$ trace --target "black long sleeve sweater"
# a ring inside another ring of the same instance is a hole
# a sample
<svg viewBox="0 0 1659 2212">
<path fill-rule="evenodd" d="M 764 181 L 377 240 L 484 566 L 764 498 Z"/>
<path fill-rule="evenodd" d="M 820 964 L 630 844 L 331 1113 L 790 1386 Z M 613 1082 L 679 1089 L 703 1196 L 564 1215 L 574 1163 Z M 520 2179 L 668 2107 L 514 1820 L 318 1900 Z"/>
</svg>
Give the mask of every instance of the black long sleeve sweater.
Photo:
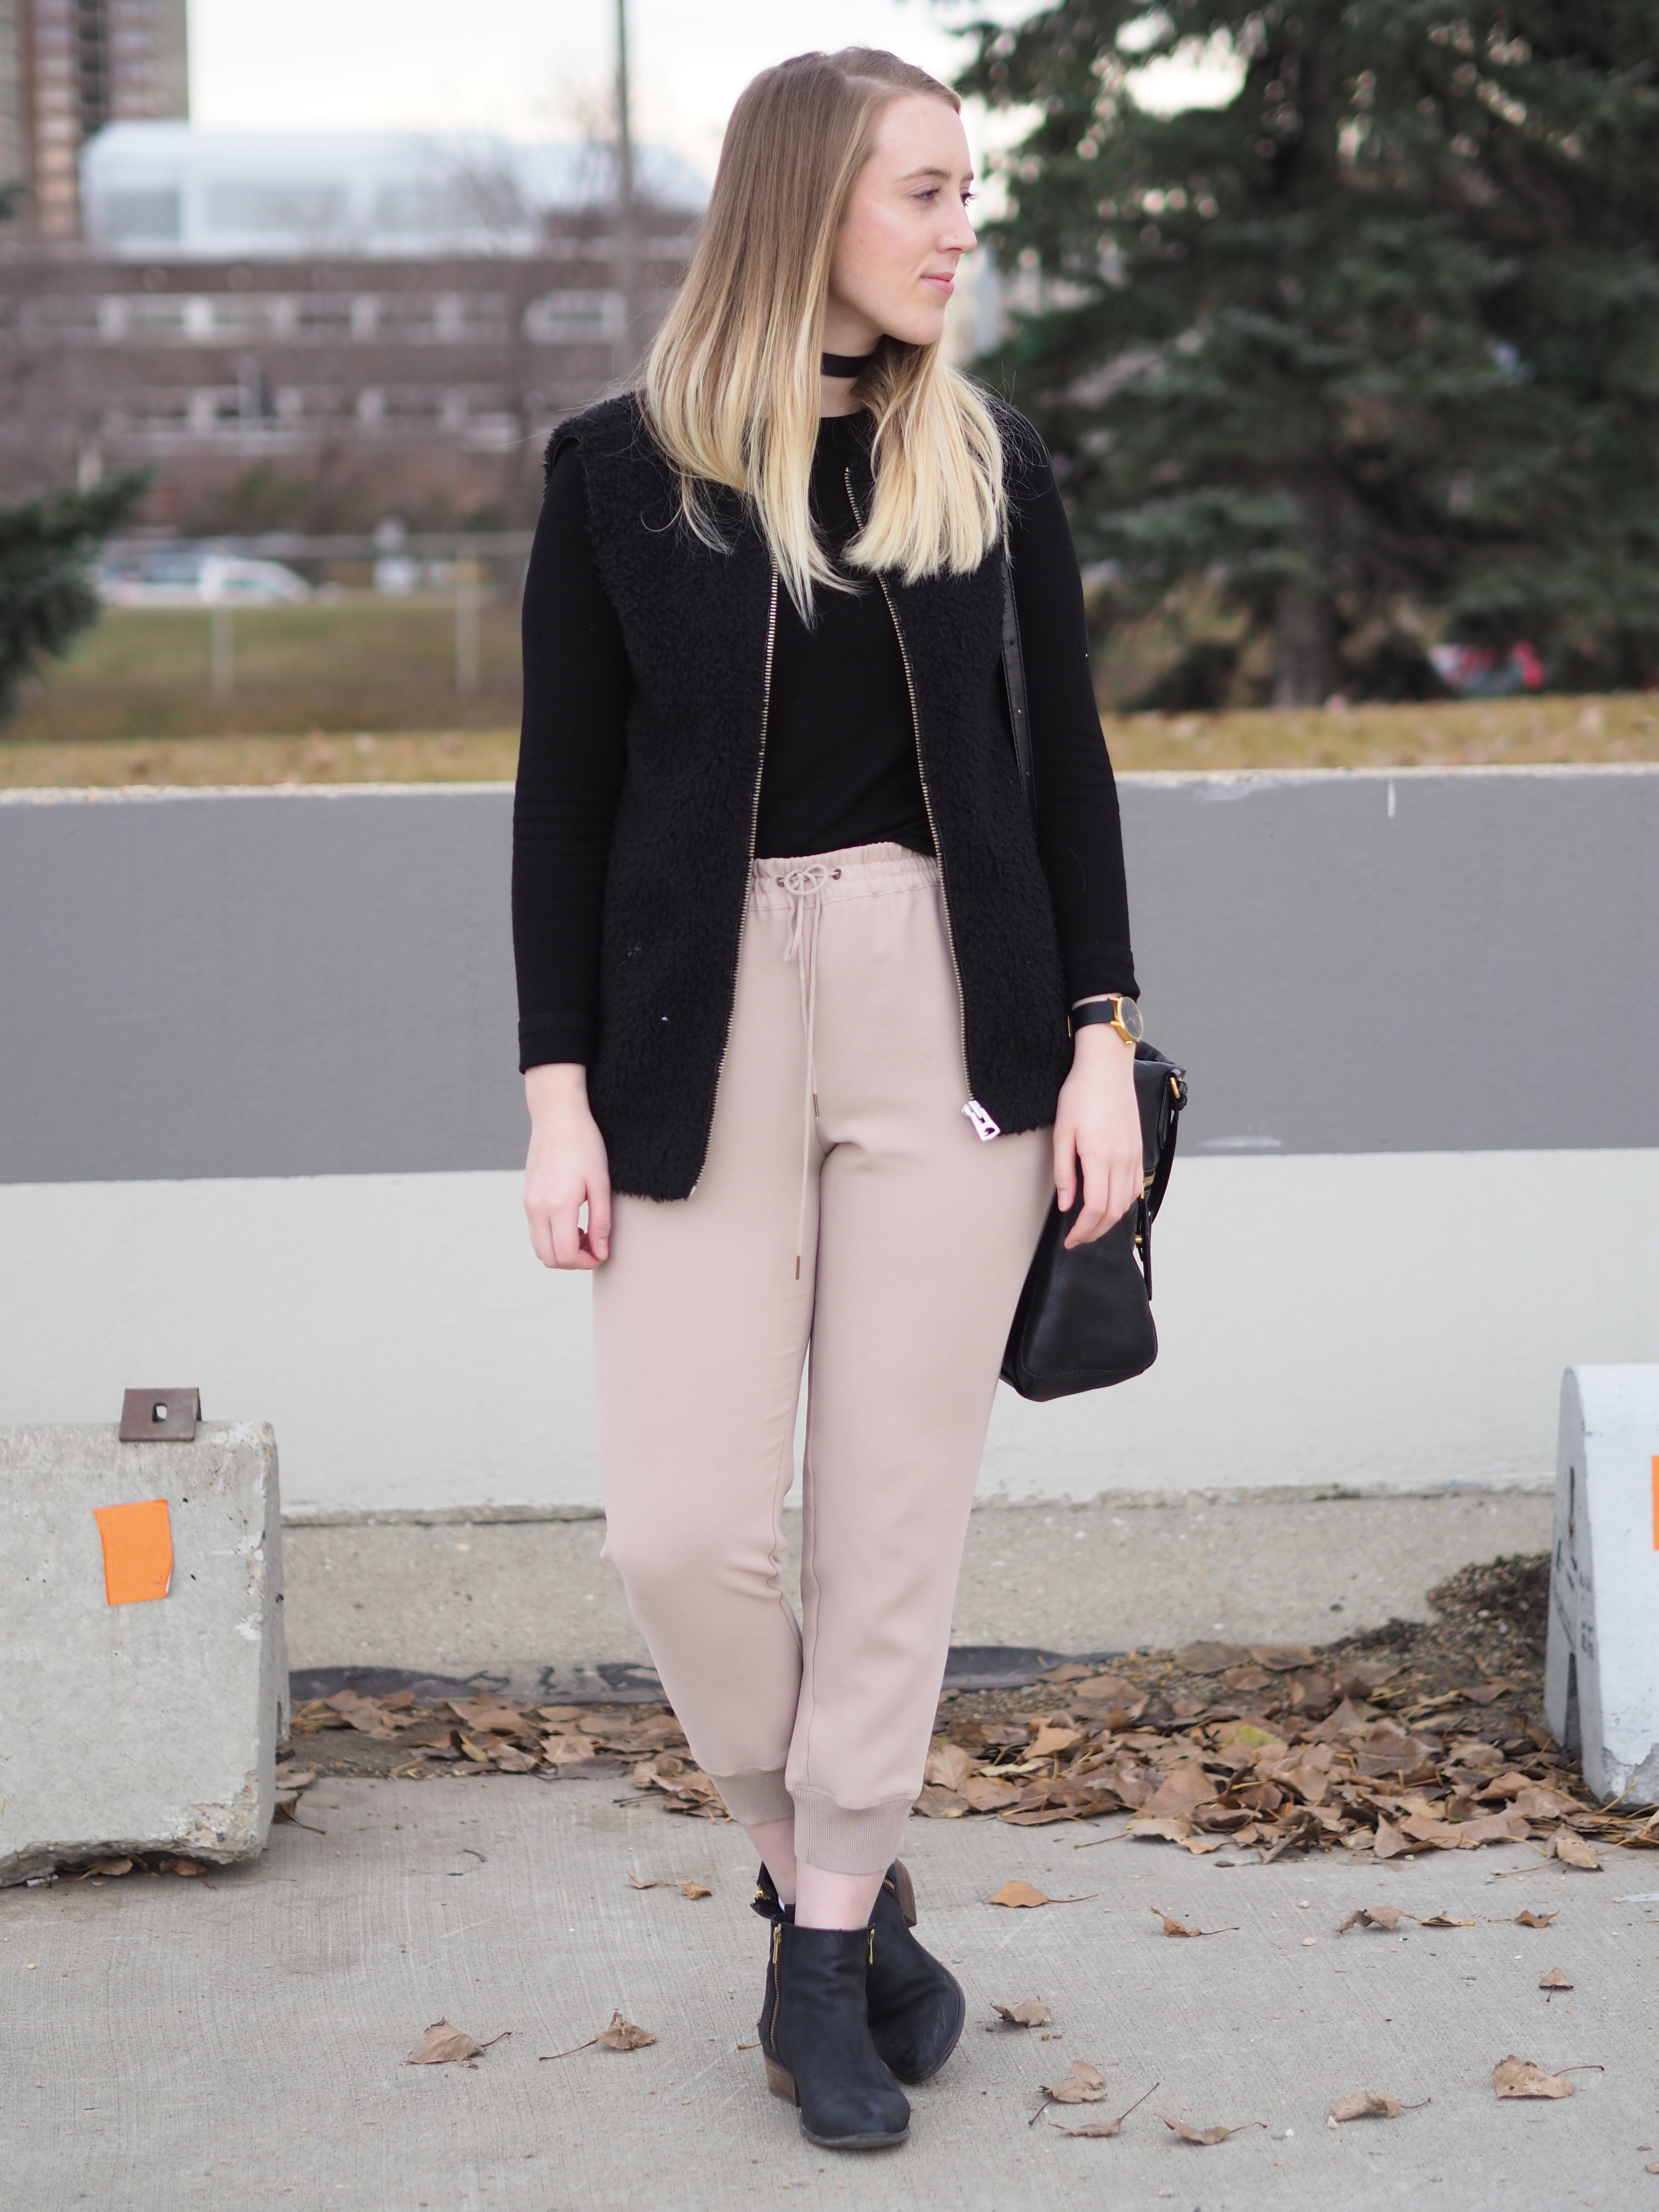
<svg viewBox="0 0 1659 2212">
<path fill-rule="evenodd" d="M 513 918 L 520 1012 L 521 1066 L 592 1060 L 597 1038 L 600 914 L 611 828 L 626 769 L 626 720 L 632 680 L 621 629 L 599 575 L 588 530 L 580 453 L 567 445 L 550 477 L 527 574 L 523 610 L 524 713 L 514 820 Z M 810 629 L 781 593 L 755 850 L 763 857 L 798 856 L 884 841 L 934 849 L 917 763 L 903 661 L 885 602 L 874 580 L 845 570 L 856 589 L 819 592 Z M 1079 574 L 1063 506 L 1048 465 L 1026 471 L 1012 508 L 1010 545 L 1027 672 L 1041 854 L 1055 914 L 1069 999 L 1135 989 L 1116 790 L 1092 692 Z M 837 556 L 857 529 L 846 486 L 846 462 L 859 417 L 824 420 L 813 460 L 812 514 L 828 550 Z"/>
</svg>

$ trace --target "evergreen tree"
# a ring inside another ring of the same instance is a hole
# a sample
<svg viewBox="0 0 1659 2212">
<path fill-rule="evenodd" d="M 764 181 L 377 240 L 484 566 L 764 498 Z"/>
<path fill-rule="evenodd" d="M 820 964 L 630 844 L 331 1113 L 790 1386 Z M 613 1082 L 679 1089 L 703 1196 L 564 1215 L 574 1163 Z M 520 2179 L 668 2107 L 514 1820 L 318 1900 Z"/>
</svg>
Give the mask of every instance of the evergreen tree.
<svg viewBox="0 0 1659 2212">
<path fill-rule="evenodd" d="M 1231 611 L 1235 643 L 1209 651 L 1211 690 L 1223 687 L 1242 631 L 1271 638 L 1271 694 L 1284 703 L 1317 701 L 1338 688 L 1382 696 L 1433 689 L 1425 637 L 1538 646 L 1556 683 L 1613 684 L 1659 676 L 1659 0 L 1168 0 L 1152 15 L 1135 0 L 1059 0 L 1013 29 L 982 25 L 961 89 L 1039 112 L 1025 141 L 1004 161 L 1010 208 L 987 236 L 1002 267 L 1037 271 L 1036 301 L 988 370 L 1036 421 L 1057 454 L 1084 557 L 1111 563 L 1118 611 L 1218 603 Z M 1243 82 L 1226 106 L 1158 117 L 1135 106 L 1125 78 L 1145 62 L 1218 37 L 1231 46 Z"/>
<path fill-rule="evenodd" d="M 129 472 L 87 491 L 48 493 L 0 510 L 0 721 L 14 711 L 19 684 L 46 658 L 62 655 L 77 633 L 98 619 L 99 600 L 90 571 L 100 545 L 137 511 L 149 487 L 148 475 Z"/>
<path fill-rule="evenodd" d="M 46 658 L 62 656 L 76 634 L 97 620 L 100 602 L 89 571 L 100 544 L 137 511 L 149 489 L 149 474 L 133 471 L 85 492 L 45 494 L 11 507 L 0 506 L 0 724 L 14 712 L 19 684 Z M 16 217 L 26 191 L 21 183 L 0 182 L 0 223 Z"/>
</svg>

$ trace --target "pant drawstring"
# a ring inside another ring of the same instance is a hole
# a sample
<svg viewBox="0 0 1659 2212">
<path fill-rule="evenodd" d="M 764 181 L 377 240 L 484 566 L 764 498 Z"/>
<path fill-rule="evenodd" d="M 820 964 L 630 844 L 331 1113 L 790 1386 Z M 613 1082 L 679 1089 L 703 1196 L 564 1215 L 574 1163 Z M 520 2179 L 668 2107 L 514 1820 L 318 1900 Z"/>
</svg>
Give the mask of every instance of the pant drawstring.
<svg viewBox="0 0 1659 2212">
<path fill-rule="evenodd" d="M 813 1133 L 817 1113 L 815 1054 L 817 958 L 822 890 L 841 872 L 814 862 L 789 870 L 774 879 L 790 898 L 790 927 L 783 958 L 798 963 L 805 1058 L 802 1158 L 794 1265 L 794 1279 L 800 1279 Z"/>
</svg>

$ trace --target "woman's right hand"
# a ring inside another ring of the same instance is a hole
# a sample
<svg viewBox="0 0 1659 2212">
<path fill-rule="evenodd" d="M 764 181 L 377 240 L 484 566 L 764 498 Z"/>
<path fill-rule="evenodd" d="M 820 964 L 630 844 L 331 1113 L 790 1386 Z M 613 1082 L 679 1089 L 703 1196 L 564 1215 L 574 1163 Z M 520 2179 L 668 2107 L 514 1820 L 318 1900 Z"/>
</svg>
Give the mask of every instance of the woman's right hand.
<svg viewBox="0 0 1659 2212">
<path fill-rule="evenodd" d="M 575 1063 L 549 1063 L 526 1071 L 526 1092 L 532 1123 L 523 1200 L 533 1249 L 545 1267 L 593 1270 L 609 1256 L 611 1202 L 606 1147 L 587 1101 L 585 1066 Z M 580 1225 L 580 1211 L 585 1202 L 588 1217 L 586 1230 Z"/>
</svg>

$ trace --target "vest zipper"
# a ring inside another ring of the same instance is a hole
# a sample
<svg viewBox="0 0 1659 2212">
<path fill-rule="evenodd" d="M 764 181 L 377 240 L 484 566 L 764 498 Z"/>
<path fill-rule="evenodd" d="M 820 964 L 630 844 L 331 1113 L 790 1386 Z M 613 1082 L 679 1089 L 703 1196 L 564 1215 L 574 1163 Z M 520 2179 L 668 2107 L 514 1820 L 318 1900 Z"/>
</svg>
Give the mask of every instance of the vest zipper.
<svg viewBox="0 0 1659 2212">
<path fill-rule="evenodd" d="M 960 1042 L 965 1085 L 970 1094 L 961 1109 L 982 1141 L 990 1141 L 1002 1133 L 990 1113 L 971 1094 L 971 1075 L 969 1068 L 965 994 L 957 956 L 945 880 L 945 855 L 923 757 L 918 702 L 909 655 L 894 602 L 885 580 L 878 575 L 877 579 L 890 616 L 903 668 L 911 714 L 913 738 L 921 791 L 939 871 L 942 910 L 957 1000 Z M 848 465 L 843 471 L 849 506 L 861 526 L 864 521 Z"/>
<path fill-rule="evenodd" d="M 957 956 L 945 880 L 945 853 L 933 802 L 923 754 L 918 702 L 910 659 L 893 599 L 884 578 L 877 578 L 890 615 L 900 653 L 909 701 L 920 786 L 939 871 L 942 909 L 957 999 L 960 1040 L 965 1084 L 969 1087 L 969 1095 L 962 1109 L 981 1139 L 987 1142 L 1001 1133 L 1000 1127 L 986 1109 L 971 1094 L 971 1076 L 969 1071 L 965 994 Z"/>
<path fill-rule="evenodd" d="M 769 732 L 770 693 L 775 653 L 779 585 L 779 574 L 775 567 L 771 572 L 763 674 L 760 742 L 751 797 L 744 897 L 746 908 L 757 852 L 758 816 Z M 741 924 L 737 954 L 733 959 L 727 1020 L 716 1078 L 716 1093 L 728 1054 L 734 1015 L 738 963 L 741 955 Z"/>
</svg>

